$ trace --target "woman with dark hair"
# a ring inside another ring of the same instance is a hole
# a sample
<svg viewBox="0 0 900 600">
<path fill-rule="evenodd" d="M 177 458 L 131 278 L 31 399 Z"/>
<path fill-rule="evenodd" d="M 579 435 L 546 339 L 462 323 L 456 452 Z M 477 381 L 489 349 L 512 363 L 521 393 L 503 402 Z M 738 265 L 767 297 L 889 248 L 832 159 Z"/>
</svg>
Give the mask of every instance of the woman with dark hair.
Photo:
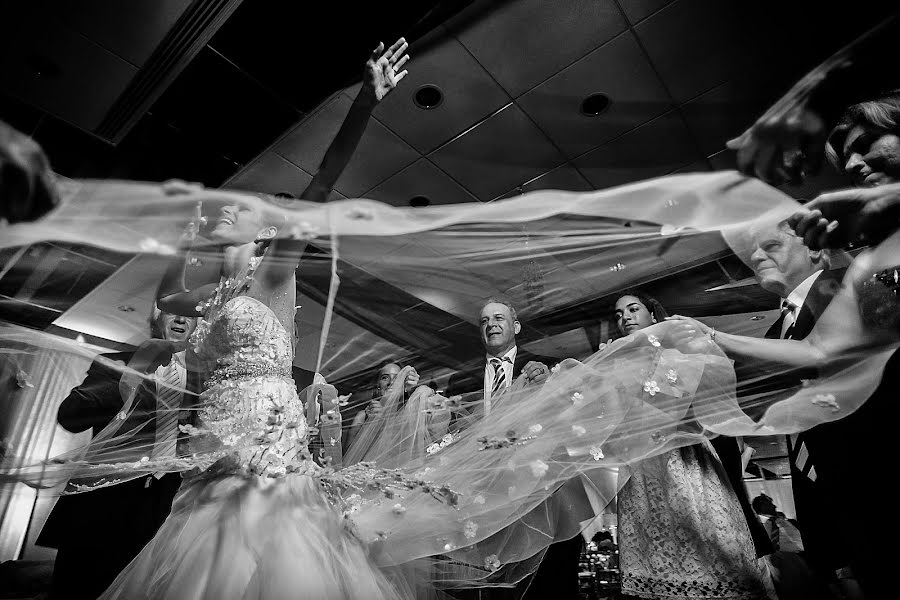
<svg viewBox="0 0 900 600">
<path fill-rule="evenodd" d="M 620 467 L 618 503 L 619 545 L 623 595 L 642 598 L 767 598 L 765 576 L 757 562 L 754 546 L 744 513 L 721 462 L 709 441 L 672 450 L 644 460 L 631 467 Z M 664 321 L 669 315 L 656 299 L 637 291 L 631 291 L 618 298 L 615 304 L 615 321 L 620 334 L 626 336 Z M 687 418 L 681 428 L 688 429 L 692 426 Z"/>
</svg>

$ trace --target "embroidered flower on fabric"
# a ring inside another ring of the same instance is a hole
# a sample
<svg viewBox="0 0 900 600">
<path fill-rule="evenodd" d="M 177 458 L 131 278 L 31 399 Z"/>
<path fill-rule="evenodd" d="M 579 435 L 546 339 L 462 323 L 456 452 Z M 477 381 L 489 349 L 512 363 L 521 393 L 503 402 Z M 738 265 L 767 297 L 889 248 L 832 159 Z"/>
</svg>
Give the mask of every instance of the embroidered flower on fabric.
<svg viewBox="0 0 900 600">
<path fill-rule="evenodd" d="M 528 464 L 534 477 L 542 477 L 547 471 L 550 467 L 543 461 L 539 460 L 535 460 Z"/>
<path fill-rule="evenodd" d="M 124 421 L 127 417 L 127 413 L 124 411 L 119 411 L 116 415 L 116 419 Z"/>
<path fill-rule="evenodd" d="M 643 386 L 643 390 L 652 396 L 653 396 L 661 390 L 655 380 L 650 380 L 645 382 Z"/>
<path fill-rule="evenodd" d="M 573 434 L 579 437 L 585 435 L 586 431 L 586 429 L 582 426 L 578 425 L 574 425 L 573 424 L 572 429 Z"/>
<path fill-rule="evenodd" d="M 832 412 L 839 412 L 841 406 L 837 403 L 835 395 L 830 393 L 828 394 L 818 394 L 811 399 L 811 402 L 815 405 L 824 408 L 830 408 Z"/>
<path fill-rule="evenodd" d="M 335 446 L 337 442 L 336 438 L 332 437 L 329 440 L 329 442 L 331 446 Z"/>
<path fill-rule="evenodd" d="M 201 431 L 192 425 L 190 424 L 179 424 L 178 427 L 179 431 L 190 436 L 196 436 L 201 434 Z M 124 419 L 124 416 L 121 418 Z"/>
<path fill-rule="evenodd" d="M 466 538 L 471 539 L 475 537 L 478 529 L 478 525 L 473 521 L 470 520 L 465 523 L 464 528 L 464 534 Z"/>
<path fill-rule="evenodd" d="M 433 443 L 426 447 L 426 452 L 429 454 L 433 454 L 440 450 L 441 446 L 437 443 Z"/>
<path fill-rule="evenodd" d="M 448 543 L 443 546 L 444 551 L 448 552 L 452 551 L 456 549 L 455 545 L 451 543 Z"/>
<path fill-rule="evenodd" d="M 349 404 L 349 400 L 352 395 L 352 392 L 351 394 L 343 395 L 339 395 L 337 399 L 337 402 L 338 406 L 346 406 Z"/>
<path fill-rule="evenodd" d="M 30 380 L 27 373 L 23 369 L 18 369 L 16 376 L 16 382 L 19 388 L 34 388 L 34 384 Z"/>
<path fill-rule="evenodd" d="M 529 425 L 528 432 L 533 435 L 534 435 L 542 431 L 542 425 L 538 424 L 534 424 L 530 426 Z"/>
<path fill-rule="evenodd" d="M 140 463 L 147 463 L 150 461 L 150 457 L 148 456 L 144 456 L 140 458 Z"/>
<path fill-rule="evenodd" d="M 666 374 L 666 378 L 669 383 L 673 384 L 677 382 L 678 378 L 677 372 L 673 369 L 669 369 Z"/>
<path fill-rule="evenodd" d="M 652 346 L 656 347 L 660 347 L 661 345 L 657 336 L 652 334 L 648 336 L 648 340 Z"/>
<path fill-rule="evenodd" d="M 473 499 L 473 503 L 481 505 L 485 504 L 485 500 L 484 496 L 479 494 L 480 495 L 476 495 Z"/>
<path fill-rule="evenodd" d="M 604 454 L 602 450 L 599 446 L 594 446 L 589 449 L 590 454 L 595 461 L 598 461 L 604 458 Z"/>
<path fill-rule="evenodd" d="M 501 568 L 502 564 L 499 560 L 496 554 L 491 554 L 485 558 L 485 567 L 493 572 L 497 571 Z"/>
<path fill-rule="evenodd" d="M 441 440 L 443 445 L 450 444 L 453 440 L 453 435 L 449 433 L 443 436 Z"/>
<path fill-rule="evenodd" d="M 558 373 L 560 370 L 560 366 L 558 362 L 556 365 L 552 366 L 550 370 L 552 374 L 553 373 Z"/>
<path fill-rule="evenodd" d="M 259 266 L 263 259 L 263 257 L 261 256 L 256 256 L 249 259 L 249 266 L 251 270 L 256 270 Z"/>
<path fill-rule="evenodd" d="M 392 510 L 394 514 L 401 515 L 406 512 L 407 509 L 402 504 L 398 503 L 393 506 Z"/>
<path fill-rule="evenodd" d="M 571 398 L 573 402 L 579 402 L 584 400 L 584 395 L 580 392 L 577 391 L 572 394 Z"/>
</svg>

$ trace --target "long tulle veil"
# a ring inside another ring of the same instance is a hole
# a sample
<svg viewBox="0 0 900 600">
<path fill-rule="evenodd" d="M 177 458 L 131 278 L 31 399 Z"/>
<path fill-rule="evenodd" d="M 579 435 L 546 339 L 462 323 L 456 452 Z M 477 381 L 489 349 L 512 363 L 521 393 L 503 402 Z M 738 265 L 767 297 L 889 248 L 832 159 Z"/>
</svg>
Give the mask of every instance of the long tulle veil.
<svg viewBox="0 0 900 600">
<path fill-rule="evenodd" d="M 344 457 L 348 468 L 331 467 L 323 477 L 336 505 L 381 566 L 400 565 L 427 558 L 427 577 L 449 587 L 513 583 L 528 574 L 551 542 L 573 536 L 616 491 L 609 470 L 721 434 L 753 436 L 796 432 L 852 414 L 879 384 L 885 363 L 897 346 L 896 332 L 888 332 L 860 310 L 872 276 L 896 265 L 897 236 L 857 257 L 816 335 L 829 341 L 828 321 L 859 323 L 851 339 L 832 340 L 833 352 L 817 365 L 818 376 L 753 401 L 766 409 L 754 419 L 744 412 L 731 359 L 707 336 L 677 337 L 674 323 L 663 322 L 595 349 L 578 337 L 590 312 L 616 292 L 674 275 L 726 255 L 748 260 L 749 234 L 759 223 L 780 221 L 799 205 L 774 188 L 731 172 L 673 176 L 590 193 L 542 191 L 492 203 L 401 209 L 365 199 L 284 207 L 258 195 L 212 189 L 175 197 L 150 184 L 86 181 L 55 210 L 37 223 L 6 227 L 0 247 L 19 248 L 44 241 L 99 246 L 119 252 L 181 258 L 175 241 L 199 201 L 210 215 L 223 203 L 239 203 L 261 211 L 279 225 L 279 235 L 309 238 L 311 245 L 298 272 L 298 302 L 302 307 L 297 360 L 329 379 L 306 391 L 307 397 L 325 397 L 336 408 L 342 386 L 358 388 L 388 353 L 406 353 L 417 370 L 442 382 L 483 355 L 473 324 L 482 301 L 498 292 L 513 298 L 523 324 L 538 323 L 529 340 L 555 352 L 560 364 L 542 386 L 516 381 L 489 416 L 456 431 L 443 429 L 450 408 L 445 397 L 420 387 L 405 398 L 403 372 L 385 397 L 383 417 L 368 423 Z M 62 454 L 39 448 L 34 436 L 19 436 L 7 445 L 1 473 L 5 484 L 58 485 L 71 479 L 104 485 L 149 472 L 202 470 L 223 456 L 222 447 L 194 445 L 163 464 L 153 458 L 152 407 L 141 406 L 139 388 L 151 379 L 147 369 L 109 362 L 129 383 L 124 405 L 101 435 Z M 0 328 L 5 371 L 22 428 L 38 431 L 79 378 L 97 353 L 85 344 L 46 332 L 5 325 Z M 594 489 L 595 496 L 561 505 L 572 482 Z M 37 375 L 49 366 L 68 376 L 52 388 Z M 205 260 L 215 250 L 199 249 L 192 256 Z M 201 396 L 188 410 L 203 409 Z"/>
</svg>

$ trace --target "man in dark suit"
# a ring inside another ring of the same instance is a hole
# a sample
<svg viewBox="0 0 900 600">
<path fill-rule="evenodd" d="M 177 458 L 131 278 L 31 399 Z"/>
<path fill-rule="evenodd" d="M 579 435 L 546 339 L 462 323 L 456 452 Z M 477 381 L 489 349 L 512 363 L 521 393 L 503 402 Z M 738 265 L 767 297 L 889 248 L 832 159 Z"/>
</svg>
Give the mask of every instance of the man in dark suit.
<svg viewBox="0 0 900 600">
<path fill-rule="evenodd" d="M 840 288 L 843 270 L 831 270 L 831 256 L 827 251 L 811 251 L 785 222 L 760 226 L 753 231 L 754 250 L 749 260 L 760 287 L 779 296 L 781 313 L 776 321 L 765 334 L 765 338 L 802 340 L 809 334 Z M 804 556 L 815 569 L 818 564 L 824 571 L 834 571 L 825 567 L 839 560 L 841 550 L 835 548 L 834 516 L 821 501 L 813 485 L 813 480 L 799 467 L 798 453 L 806 438 L 817 435 L 814 429 L 802 434 L 790 436 L 788 440 L 789 458 L 791 464 L 792 484 L 798 524 L 805 548 Z M 784 373 L 780 366 L 768 364 L 757 364 L 748 369 L 739 363 L 738 376 L 743 380 L 739 392 L 745 401 L 752 396 L 759 398 L 763 407 L 775 396 L 800 385 L 802 379 L 815 377 L 817 373 L 796 371 Z M 777 554 L 771 554 L 774 570 L 778 573 Z M 777 590 L 781 583 L 777 574 L 774 581 Z M 784 584 L 788 588 L 793 584 L 785 579 Z M 785 578 L 791 577 L 786 571 Z"/>
<path fill-rule="evenodd" d="M 173 499 L 181 483 L 179 473 L 155 473 L 127 482 L 91 491 L 61 497 L 51 513 L 37 541 L 39 545 L 58 548 L 50 594 L 53 599 L 93 599 L 100 595 L 120 572 L 154 535 L 170 511 Z M 123 395 L 136 388 L 134 410 L 129 418 L 138 421 L 156 412 L 160 401 L 185 403 L 185 394 L 160 392 L 156 378 L 148 378 L 132 388 L 122 378 L 124 365 L 142 372 L 155 374 L 160 381 L 170 382 L 176 390 L 196 389 L 197 377 L 185 369 L 182 348 L 196 325 L 196 319 L 155 311 L 151 321 L 151 332 L 154 337 L 133 353 L 106 354 L 95 359 L 82 383 L 71 391 L 58 410 L 58 422 L 67 430 L 77 433 L 91 428 L 95 436 L 109 424 L 123 408 Z M 177 411 L 169 418 L 151 419 L 146 434 L 154 439 L 154 457 L 161 457 L 160 452 L 173 451 L 178 432 Z"/>
<path fill-rule="evenodd" d="M 548 365 L 556 364 L 556 359 L 534 355 L 520 350 L 516 343 L 516 335 L 522 330 L 515 309 L 509 301 L 501 298 L 490 298 L 482 308 L 479 321 L 481 340 L 486 353 L 485 362 L 473 370 L 456 373 L 450 377 L 445 396 L 464 395 L 467 407 L 466 422 L 472 422 L 490 414 L 492 406 L 492 397 L 498 396 L 522 374 L 532 383 L 542 383 L 550 373 Z"/>
<path fill-rule="evenodd" d="M 549 365 L 557 363 L 556 359 L 529 354 L 519 349 L 516 343 L 516 335 L 520 333 L 521 327 L 515 309 L 507 299 L 491 298 L 482 306 L 479 322 L 481 340 L 486 353 L 484 365 L 476 370 L 454 375 L 447 385 L 446 396 L 463 395 L 463 401 L 467 406 L 467 414 L 450 425 L 452 429 L 463 428 L 490 414 L 498 398 L 520 376 L 527 378 L 530 384 L 540 384 L 550 375 Z M 524 599 L 535 600 L 552 597 L 560 599 L 578 598 L 578 566 L 583 539 L 579 536 L 550 545 L 533 579 L 522 583 L 517 590 L 527 587 Z M 550 501 L 558 506 L 573 496 L 566 494 L 554 496 Z M 512 592 L 499 590 L 486 593 L 489 597 L 504 596 Z M 558 512 L 566 519 L 565 510 Z M 582 485 L 576 481 L 572 484 Z"/>
</svg>

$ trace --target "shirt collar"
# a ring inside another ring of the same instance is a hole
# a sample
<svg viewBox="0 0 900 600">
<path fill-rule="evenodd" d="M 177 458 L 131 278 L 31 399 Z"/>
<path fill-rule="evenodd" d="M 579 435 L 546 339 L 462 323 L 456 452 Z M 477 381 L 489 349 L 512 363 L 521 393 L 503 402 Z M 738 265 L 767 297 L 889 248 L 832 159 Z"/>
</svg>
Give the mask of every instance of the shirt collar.
<svg viewBox="0 0 900 600">
<path fill-rule="evenodd" d="M 791 304 L 796 308 L 803 306 L 805 300 L 815 281 L 824 270 L 819 270 L 809 276 L 792 291 L 785 300 Z"/>
<path fill-rule="evenodd" d="M 502 360 L 508 358 L 510 363 L 514 365 L 516 360 L 517 352 L 517 346 L 515 345 L 503 355 L 495 358 L 499 358 Z M 486 360 L 489 364 L 491 359 L 496 357 L 489 354 L 486 355 Z"/>
</svg>

